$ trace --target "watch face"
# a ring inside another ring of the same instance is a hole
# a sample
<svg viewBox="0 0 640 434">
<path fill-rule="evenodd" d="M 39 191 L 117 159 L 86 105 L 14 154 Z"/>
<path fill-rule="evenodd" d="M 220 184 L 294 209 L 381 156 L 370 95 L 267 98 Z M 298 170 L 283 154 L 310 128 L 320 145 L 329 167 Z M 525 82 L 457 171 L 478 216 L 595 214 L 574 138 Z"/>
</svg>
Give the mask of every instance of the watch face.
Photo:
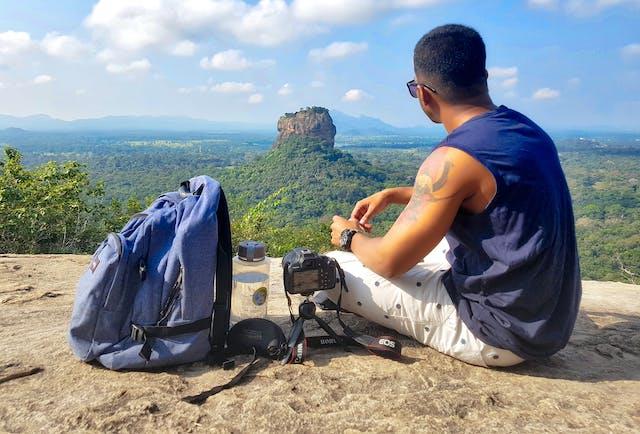
<svg viewBox="0 0 640 434">
<path fill-rule="evenodd" d="M 347 250 L 348 250 L 349 244 L 350 239 L 352 235 L 351 232 L 353 231 L 346 229 L 341 233 L 340 244 L 342 249 Z"/>
</svg>

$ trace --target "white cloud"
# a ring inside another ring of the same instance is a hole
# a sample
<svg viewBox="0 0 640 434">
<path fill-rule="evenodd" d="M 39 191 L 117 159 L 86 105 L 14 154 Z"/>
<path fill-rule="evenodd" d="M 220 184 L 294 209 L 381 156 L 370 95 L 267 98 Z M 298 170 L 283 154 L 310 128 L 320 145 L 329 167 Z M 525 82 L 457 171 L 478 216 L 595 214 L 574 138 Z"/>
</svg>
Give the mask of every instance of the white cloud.
<svg viewBox="0 0 640 434">
<path fill-rule="evenodd" d="M 242 11 L 239 17 L 227 22 L 222 26 L 222 30 L 230 33 L 239 40 L 245 43 L 266 46 L 274 46 L 292 40 L 298 39 L 302 36 L 320 32 L 324 29 L 312 23 L 303 23 L 295 19 L 289 6 L 284 0 L 260 0 L 256 5 L 250 5 L 244 2 L 234 2 L 241 4 Z"/>
<path fill-rule="evenodd" d="M 164 49 L 194 35 L 204 39 L 232 37 L 243 43 L 265 46 L 274 46 L 309 35 L 328 31 L 331 25 L 346 25 L 370 20 L 376 15 L 393 10 L 408 10 L 431 6 L 445 0 L 294 0 L 290 2 L 283 0 L 260 0 L 256 2 L 245 0 L 157 0 L 149 1 L 99 0 L 85 20 L 85 25 L 100 44 L 119 51 L 134 52 L 151 47 Z"/>
<path fill-rule="evenodd" d="M 4 83 L 0 82 L 0 89 L 2 89 L 6 87 Z"/>
<path fill-rule="evenodd" d="M 320 88 L 324 87 L 324 83 L 321 81 L 316 80 L 312 81 L 311 84 L 310 84 L 312 88 Z"/>
<path fill-rule="evenodd" d="M 186 57 L 191 56 L 196 53 L 197 45 L 193 42 L 189 40 L 182 40 L 173 46 L 170 51 L 170 54 L 177 56 Z"/>
<path fill-rule="evenodd" d="M 99 62 L 104 63 L 106 63 L 111 62 L 115 60 L 117 56 L 115 52 L 113 50 L 109 49 L 104 49 L 97 53 L 96 58 Z"/>
<path fill-rule="evenodd" d="M 509 67 L 492 67 L 488 69 L 489 77 L 490 80 L 498 81 L 502 88 L 508 90 L 512 90 L 517 84 L 519 80 L 518 75 L 518 68 L 514 66 Z"/>
<path fill-rule="evenodd" d="M 101 0 L 94 5 L 91 13 L 85 20 L 85 25 L 92 30 L 96 38 L 106 41 L 109 45 L 121 50 L 130 51 L 136 51 L 150 46 L 175 42 L 182 38 L 176 38 L 173 24 L 169 18 L 175 12 L 168 8 L 169 4 L 161 1 L 149 2 L 132 2 L 117 0 Z"/>
<path fill-rule="evenodd" d="M 622 56 L 627 59 L 638 58 L 640 58 L 640 43 L 632 43 L 625 46 L 621 49 Z"/>
<path fill-rule="evenodd" d="M 274 65 L 275 61 L 270 59 L 266 59 L 254 62 L 246 58 L 241 50 L 231 49 L 214 54 L 210 59 L 206 57 L 201 59 L 200 66 L 204 69 L 210 70 L 214 69 L 218 70 L 231 71 L 245 70 L 251 67 L 268 67 Z"/>
<path fill-rule="evenodd" d="M 264 98 L 262 94 L 258 93 L 256 93 L 249 96 L 248 101 L 249 104 L 257 104 L 262 103 Z"/>
<path fill-rule="evenodd" d="M 554 10 L 558 8 L 558 0 L 528 0 L 527 2 L 530 7 L 550 10 Z"/>
<path fill-rule="evenodd" d="M 518 75 L 518 68 L 514 66 L 515 67 L 492 67 L 488 69 L 489 78 L 504 79 L 513 77 Z"/>
<path fill-rule="evenodd" d="M 56 32 L 51 32 L 46 34 L 40 43 L 40 45 L 43 51 L 50 56 L 68 59 L 76 59 L 78 58 L 88 51 L 88 46 L 72 36 L 60 34 Z"/>
<path fill-rule="evenodd" d="M 571 15 L 579 17 L 585 17 L 597 15 L 609 9 L 617 7 L 640 8 L 640 0 L 527 0 L 529 7 L 550 10 L 562 10 Z"/>
<path fill-rule="evenodd" d="M 225 51 L 219 52 L 215 54 L 210 58 L 203 58 L 200 62 L 200 66 L 204 69 L 214 69 L 231 71 L 236 70 L 243 70 L 250 67 L 251 63 L 248 59 L 244 57 L 241 50 L 230 49 Z"/>
<path fill-rule="evenodd" d="M 439 0 L 387 0 L 386 2 L 390 7 L 399 8 L 409 8 L 428 7 L 443 3 L 443 1 Z"/>
<path fill-rule="evenodd" d="M 246 83 L 238 82 L 224 82 L 213 85 L 210 89 L 212 92 L 223 93 L 249 93 L 255 91 L 255 84 L 247 82 Z"/>
<path fill-rule="evenodd" d="M 257 67 L 261 67 L 265 68 L 274 66 L 276 63 L 277 62 L 273 59 L 264 59 L 253 63 L 253 66 Z"/>
<path fill-rule="evenodd" d="M 417 18 L 416 15 L 412 14 L 403 14 L 393 18 L 388 24 L 392 27 L 400 27 L 416 22 Z"/>
<path fill-rule="evenodd" d="M 55 79 L 51 76 L 46 74 L 36 76 L 33 80 L 33 84 L 38 85 L 45 84 L 50 82 L 54 80 Z"/>
<path fill-rule="evenodd" d="M 343 58 L 366 51 L 368 48 L 368 44 L 364 42 L 360 43 L 352 42 L 335 42 L 323 48 L 318 48 L 310 50 L 308 54 L 309 58 L 315 61 L 319 62 L 334 59 Z"/>
<path fill-rule="evenodd" d="M 151 64 L 148 59 L 144 58 L 143 59 L 135 60 L 128 63 L 109 63 L 106 67 L 107 72 L 114 74 L 125 74 L 144 73 L 148 72 L 151 67 Z"/>
<path fill-rule="evenodd" d="M 76 89 L 75 92 L 76 95 L 79 96 L 83 96 L 87 94 L 87 90 L 85 89 Z"/>
<path fill-rule="evenodd" d="M 546 88 L 541 88 L 537 90 L 533 93 L 532 98 L 535 100 L 549 100 L 557 98 L 560 96 L 560 92 L 557 90 L 544 87 Z"/>
<path fill-rule="evenodd" d="M 574 78 L 570 78 L 567 82 L 567 85 L 571 88 L 576 88 L 580 86 L 581 84 L 581 79 L 578 77 L 572 77 Z"/>
<path fill-rule="evenodd" d="M 0 65 L 8 62 L 8 58 L 17 56 L 29 50 L 32 46 L 32 41 L 28 32 L 7 31 L 0 33 Z"/>
<path fill-rule="evenodd" d="M 390 2 L 383 0 L 352 0 L 348 1 L 340 0 L 325 0 L 321 1 L 311 0 L 294 0 L 292 7 L 294 15 L 301 20 L 311 22 L 319 22 L 327 24 L 348 24 L 365 22 L 373 17 L 376 13 Z"/>
<path fill-rule="evenodd" d="M 287 96 L 293 93 L 293 89 L 291 85 L 289 83 L 285 83 L 278 91 L 278 95 L 285 96 Z"/>
<path fill-rule="evenodd" d="M 636 8 L 640 7 L 640 0 L 568 0 L 566 3 L 566 8 L 569 13 L 580 16 L 589 16 L 596 15 L 608 9 L 615 7 L 622 6 Z"/>
<path fill-rule="evenodd" d="M 359 23 L 365 22 L 371 19 L 376 15 L 391 10 L 414 9 L 432 6 L 444 2 L 440 0 L 324 0 L 294 0 L 291 6 L 294 16 L 303 21 L 316 23 L 340 25 Z"/>
<path fill-rule="evenodd" d="M 92 12 L 85 20 L 85 25 L 92 31 L 95 38 L 116 49 L 133 52 L 150 47 L 162 48 L 179 41 L 190 35 L 196 34 L 204 39 L 216 36 L 226 37 L 231 36 L 240 41 L 251 44 L 268 46 L 276 45 L 303 35 L 320 31 L 316 26 L 301 23 L 292 16 L 291 9 L 285 0 L 261 0 L 255 4 L 239 0 L 159 0 L 143 2 L 132 2 L 121 0 L 100 0 L 93 8 Z"/>
<path fill-rule="evenodd" d="M 513 77 L 505 79 L 501 83 L 502 87 L 506 89 L 510 89 L 516 86 L 519 80 L 518 77 Z"/>
<path fill-rule="evenodd" d="M 202 86 L 190 87 L 181 87 L 177 89 L 178 93 L 183 94 L 190 94 L 194 92 L 198 92 L 203 93 L 208 91 L 209 90 L 209 86 L 201 85 Z"/>
<path fill-rule="evenodd" d="M 371 98 L 371 96 L 367 94 L 367 93 L 360 89 L 351 89 L 346 92 L 342 98 L 343 101 L 348 102 L 356 102 Z"/>
</svg>

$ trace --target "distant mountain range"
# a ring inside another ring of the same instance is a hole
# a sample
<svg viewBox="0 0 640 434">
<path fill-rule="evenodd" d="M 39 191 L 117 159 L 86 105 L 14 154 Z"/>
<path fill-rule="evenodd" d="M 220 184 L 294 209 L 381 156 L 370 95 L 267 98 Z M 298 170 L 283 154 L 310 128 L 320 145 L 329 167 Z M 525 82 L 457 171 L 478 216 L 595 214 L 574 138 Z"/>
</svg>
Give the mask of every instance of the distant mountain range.
<svg viewBox="0 0 640 434">
<path fill-rule="evenodd" d="M 336 127 L 337 135 L 346 135 L 353 136 L 364 135 L 368 136 L 375 135 L 431 135 L 442 131 L 436 128 L 418 127 L 403 128 L 394 126 L 376 118 L 365 116 L 352 116 L 336 110 L 330 110 L 330 114 Z"/>
<path fill-rule="evenodd" d="M 275 119 L 272 125 L 262 124 L 253 124 L 238 122 L 221 122 L 185 117 L 161 116 L 110 116 L 98 118 L 80 119 L 68 121 L 55 118 L 42 114 L 23 117 L 19 117 L 7 115 L 0 115 L 0 130 L 7 129 L 20 129 L 29 131 L 84 132 L 103 132 L 146 131 L 171 132 L 275 132 Z M 339 135 L 357 136 L 362 135 L 418 135 L 433 134 L 434 129 L 422 128 L 400 128 L 389 124 L 379 119 L 365 116 L 352 116 L 332 109 L 330 113 Z"/>
<path fill-rule="evenodd" d="M 23 117 L 18 117 L 7 115 L 0 115 L 0 129 L 15 128 L 31 131 L 49 131 L 82 132 L 94 131 L 98 132 L 111 131 L 199 131 L 206 132 L 241 131 L 264 131 L 274 129 L 267 125 L 250 124 L 238 122 L 220 122 L 184 117 L 160 116 L 109 116 L 98 118 L 80 119 L 69 121 L 53 118 L 47 115 L 40 114 Z"/>
</svg>

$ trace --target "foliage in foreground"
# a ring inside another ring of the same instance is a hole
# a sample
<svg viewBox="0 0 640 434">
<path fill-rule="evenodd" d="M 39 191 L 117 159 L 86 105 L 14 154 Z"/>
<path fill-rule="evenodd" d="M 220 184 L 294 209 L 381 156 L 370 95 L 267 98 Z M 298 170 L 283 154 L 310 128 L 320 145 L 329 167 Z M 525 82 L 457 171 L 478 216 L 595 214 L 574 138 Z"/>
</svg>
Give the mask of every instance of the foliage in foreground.
<svg viewBox="0 0 640 434">
<path fill-rule="evenodd" d="M 61 163 L 51 161 L 29 170 L 23 166 L 20 152 L 11 148 L 4 148 L 4 161 L 0 161 L 0 253 L 92 253 L 108 232 L 118 231 L 132 214 L 140 211 L 144 205 L 134 197 L 124 202 L 116 200 L 105 203 L 103 184 L 91 185 L 86 168 L 74 161 Z M 287 190 L 280 189 L 243 212 L 239 210 L 248 208 L 242 198 L 231 202 L 232 214 L 237 216 L 232 220 L 233 245 L 242 240 L 252 239 L 266 242 L 269 256 L 280 256 L 297 246 L 305 246 L 320 251 L 330 250 L 329 222 L 316 221 L 302 226 L 276 224 L 279 209 L 286 204 L 281 197 Z"/>
<path fill-rule="evenodd" d="M 319 142 L 311 140 L 303 141 L 293 138 L 275 149 L 241 166 L 231 168 L 219 174 L 219 178 L 230 198 L 245 195 L 249 203 L 254 204 L 277 192 L 282 200 L 271 215 L 273 224 L 280 226 L 304 226 L 319 219 L 329 219 L 335 214 L 343 215 L 349 212 L 357 201 L 390 185 L 412 185 L 414 174 L 390 169 L 384 166 L 375 166 L 364 160 L 356 159 L 349 153 L 334 149 L 327 149 Z"/>
<path fill-rule="evenodd" d="M 311 222 L 303 227 L 298 227 L 291 225 L 279 225 L 275 224 L 278 209 L 284 205 L 285 201 L 282 197 L 288 189 L 282 188 L 250 208 L 241 216 L 232 220 L 232 229 L 233 245 L 237 246 L 241 240 L 258 240 L 264 242 L 267 247 L 267 255 L 274 257 L 283 256 L 295 247 L 304 246 L 320 252 L 331 250 L 330 237 L 330 222 L 319 221 Z M 238 205 L 232 202 L 231 207 Z"/>
<path fill-rule="evenodd" d="M 130 210 L 119 203 L 113 203 L 105 206 L 98 200 L 105 194 L 101 184 L 91 186 L 88 174 L 81 165 L 72 161 L 63 163 L 49 162 L 28 171 L 23 165 L 20 152 L 7 147 L 4 151 L 4 161 L 0 161 L 0 252 L 31 253 L 77 252 L 86 251 L 88 246 L 93 246 L 98 238 L 103 237 L 106 230 L 120 223 L 122 213 Z"/>
<path fill-rule="evenodd" d="M 188 154 L 182 162 L 172 153 L 147 152 L 134 159 L 130 150 L 98 147 L 109 159 L 88 155 L 84 157 L 95 179 L 106 179 L 110 190 L 105 193 L 100 183 L 91 182 L 87 167 L 64 160 L 77 159 L 80 154 L 26 151 L 27 168 L 16 150 L 6 149 L 0 165 L 0 253 L 91 253 L 109 231 L 119 230 L 127 219 L 152 199 L 144 196 L 168 190 L 193 173 L 206 173 L 222 181 L 230 201 L 234 243 L 246 238 L 266 241 L 270 256 L 279 256 L 296 246 L 307 246 L 319 251 L 329 251 L 329 219 L 335 213 L 347 215 L 354 201 L 383 186 L 409 184 L 407 176 L 414 173 L 429 150 L 424 148 L 402 150 L 382 148 L 318 153 L 311 144 L 296 147 L 296 154 L 284 148 L 256 158 L 260 152 L 244 147 L 247 157 L 223 152 L 223 147 L 207 148 L 199 161 L 196 154 Z M 583 278 L 640 283 L 640 184 L 638 180 L 640 150 L 635 146 L 602 148 L 582 143 L 568 148 L 560 144 L 562 162 L 572 193 Z M 376 235 L 384 233 L 401 210 L 392 208 L 376 218 Z M 224 169 L 211 162 L 211 154 L 221 158 Z M 111 160 L 127 166 L 105 164 Z M 300 182 L 300 173 L 307 178 L 308 182 Z M 58 163 L 47 161 L 57 157 Z M 129 194 L 139 195 L 126 200 Z M 132 160 L 137 169 L 131 169 Z"/>
</svg>

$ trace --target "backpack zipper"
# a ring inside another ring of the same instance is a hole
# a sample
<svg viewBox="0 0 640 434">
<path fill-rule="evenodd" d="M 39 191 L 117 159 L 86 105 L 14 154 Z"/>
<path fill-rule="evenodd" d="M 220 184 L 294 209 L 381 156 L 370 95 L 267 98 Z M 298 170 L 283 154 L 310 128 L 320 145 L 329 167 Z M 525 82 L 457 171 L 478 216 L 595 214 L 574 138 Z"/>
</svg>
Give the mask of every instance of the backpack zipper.
<svg viewBox="0 0 640 434">
<path fill-rule="evenodd" d="M 159 325 L 167 320 L 170 312 L 173 305 L 177 299 L 179 294 L 182 287 L 183 275 L 183 268 L 184 267 L 180 266 L 180 270 L 175 282 L 172 287 L 169 294 L 166 302 L 164 306 L 160 312 L 160 318 L 157 324 Z"/>
<path fill-rule="evenodd" d="M 121 270 L 123 261 L 126 261 L 123 242 L 120 233 L 112 232 L 107 235 L 107 244 L 109 238 L 113 239 L 114 241 L 117 252 L 117 261 L 115 267 L 115 273 L 109 282 L 109 286 L 106 290 L 104 296 L 103 306 L 105 309 L 109 305 L 114 303 L 109 301 L 113 294 L 114 288 L 117 284 L 122 282 L 126 275 L 126 270 Z"/>
</svg>

